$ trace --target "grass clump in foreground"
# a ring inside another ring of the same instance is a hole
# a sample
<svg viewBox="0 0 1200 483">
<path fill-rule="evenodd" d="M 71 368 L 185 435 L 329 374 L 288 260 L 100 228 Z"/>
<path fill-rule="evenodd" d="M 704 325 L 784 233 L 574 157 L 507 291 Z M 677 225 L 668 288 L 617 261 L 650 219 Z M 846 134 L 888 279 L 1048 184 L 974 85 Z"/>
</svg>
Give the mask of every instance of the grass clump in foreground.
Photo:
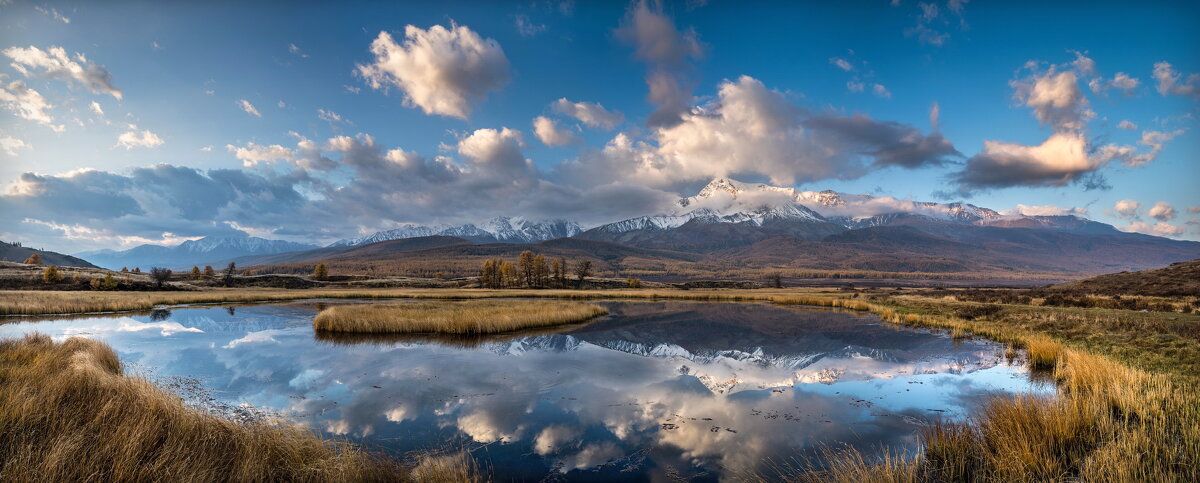
<svg viewBox="0 0 1200 483">
<path fill-rule="evenodd" d="M 492 334 L 581 322 L 607 313 L 606 309 L 594 304 L 576 302 L 537 300 L 471 300 L 459 301 L 419 302 L 400 304 L 373 304 L 333 306 L 322 311 L 314 318 L 313 327 L 319 331 L 358 333 L 436 333 L 462 335 Z"/>
<path fill-rule="evenodd" d="M 190 408 L 177 397 L 140 378 L 126 377 L 113 349 L 101 342 L 76 337 L 58 344 L 45 335 L 31 335 L 24 338 L 0 341 L 0 481 L 356 481 L 371 480 L 404 481 L 466 481 L 477 479 L 472 466 L 459 459 L 443 457 L 422 457 L 413 470 L 347 443 L 324 440 L 301 427 L 259 423 L 243 424 Z"/>
</svg>

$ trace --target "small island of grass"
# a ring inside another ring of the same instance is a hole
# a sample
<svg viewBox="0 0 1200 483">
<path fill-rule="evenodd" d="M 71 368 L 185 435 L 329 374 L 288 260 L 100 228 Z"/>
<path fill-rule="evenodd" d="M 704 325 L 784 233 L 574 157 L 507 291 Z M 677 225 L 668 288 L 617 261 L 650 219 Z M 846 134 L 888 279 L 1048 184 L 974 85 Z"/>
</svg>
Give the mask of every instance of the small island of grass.
<svg viewBox="0 0 1200 483">
<path fill-rule="evenodd" d="M 467 301 L 444 301 L 395 304 L 372 304 L 333 306 L 322 311 L 314 318 L 314 330 L 335 332 L 392 334 L 401 333 L 434 333 L 464 335 L 492 334 L 582 322 L 607 313 L 607 309 L 595 304 L 564 301 L 529 300 L 471 300 Z"/>
</svg>

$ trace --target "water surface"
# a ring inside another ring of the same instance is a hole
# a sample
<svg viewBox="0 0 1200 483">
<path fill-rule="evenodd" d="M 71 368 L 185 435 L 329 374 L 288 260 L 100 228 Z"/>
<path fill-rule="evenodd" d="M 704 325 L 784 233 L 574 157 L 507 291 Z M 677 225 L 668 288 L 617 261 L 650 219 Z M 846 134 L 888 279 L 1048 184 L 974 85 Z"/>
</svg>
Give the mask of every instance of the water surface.
<svg viewBox="0 0 1200 483">
<path fill-rule="evenodd" d="M 186 308 L 140 315 L 0 324 L 0 338 L 36 331 L 60 338 L 80 335 L 108 341 L 132 370 L 181 391 L 195 403 L 249 417 L 267 411 L 399 455 L 431 448 L 466 447 L 487 471 L 499 480 L 717 480 L 807 458 L 818 462 L 820 445 L 850 445 L 872 454 L 886 448 L 914 451 L 919 427 L 932 419 L 964 417 L 991 394 L 1053 391 L 1031 381 L 1025 368 L 1005 362 L 1002 345 L 982 340 L 953 340 L 944 334 L 883 324 L 875 316 L 829 309 L 783 307 L 760 303 L 653 302 L 601 302 L 612 314 L 590 324 L 548 332 L 470 340 L 426 337 L 317 337 L 310 327 L 318 305 L 305 302 L 274 305 Z"/>
</svg>

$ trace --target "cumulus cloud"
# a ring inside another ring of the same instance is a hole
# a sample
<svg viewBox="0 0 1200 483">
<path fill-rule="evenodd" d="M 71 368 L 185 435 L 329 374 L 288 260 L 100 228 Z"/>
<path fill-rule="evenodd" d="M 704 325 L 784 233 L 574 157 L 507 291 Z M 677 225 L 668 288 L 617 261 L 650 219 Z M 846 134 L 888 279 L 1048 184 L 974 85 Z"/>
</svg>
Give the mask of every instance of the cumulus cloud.
<svg viewBox="0 0 1200 483">
<path fill-rule="evenodd" d="M 568 130 L 559 128 L 555 121 L 543 116 L 539 116 L 533 120 L 534 132 L 538 139 L 548 146 L 561 146 L 579 143 L 583 140 L 574 133 Z"/>
<path fill-rule="evenodd" d="M 600 184 L 627 179 L 660 188 L 678 188 L 692 182 L 707 180 L 717 176 L 768 178 L 774 183 L 783 185 L 832 178 L 852 178 L 864 175 L 868 164 L 877 167 L 898 166 L 908 168 L 940 164 L 959 153 L 939 133 L 924 135 L 913 127 L 897 123 L 876 121 L 868 117 L 812 116 L 781 93 L 770 89 L 754 78 L 743 76 L 737 80 L 721 82 L 716 100 L 685 115 L 677 125 L 657 128 L 648 140 L 639 140 L 626 133 L 617 134 L 603 149 L 585 151 L 577 160 L 559 166 L 558 175 L 584 185 Z"/>
<path fill-rule="evenodd" d="M 242 110 L 251 115 L 261 118 L 262 116 L 261 114 L 255 106 L 247 100 L 243 99 L 239 99 L 236 103 Z"/>
<path fill-rule="evenodd" d="M 32 46 L 26 48 L 12 47 L 3 50 L 3 54 L 14 60 L 10 65 L 25 76 L 50 78 L 82 86 L 94 93 L 110 95 L 117 99 L 122 99 L 122 91 L 114 86 L 111 74 L 102 66 L 90 63 L 82 53 L 77 53 L 72 57 L 61 47 L 53 46 L 45 50 Z"/>
<path fill-rule="evenodd" d="M 1095 78 L 1090 80 L 1088 84 L 1092 91 L 1098 94 L 1108 90 L 1117 90 L 1121 91 L 1128 96 L 1133 94 L 1133 90 L 1137 88 L 1140 84 L 1140 80 L 1122 72 L 1118 72 L 1112 79 L 1106 80 L 1102 78 Z"/>
<path fill-rule="evenodd" d="M 95 101 L 92 101 L 89 107 L 92 112 L 100 116 L 104 116 L 104 111 L 99 103 Z"/>
<path fill-rule="evenodd" d="M 1186 230 L 1182 227 L 1170 224 L 1164 221 L 1161 221 L 1152 225 L 1148 223 L 1140 221 L 1136 221 L 1121 229 L 1126 231 L 1158 236 L 1178 236 L 1183 234 Z"/>
<path fill-rule="evenodd" d="M 881 84 L 874 84 L 872 91 L 877 97 L 886 98 L 891 98 L 891 93 L 886 87 Z"/>
<path fill-rule="evenodd" d="M 1085 216 L 1089 213 L 1086 208 L 1076 207 L 1061 207 L 1053 205 L 1030 205 L 1018 204 L 1013 210 L 1003 210 L 1000 214 L 1007 215 L 1034 216 Z"/>
<path fill-rule="evenodd" d="M 1138 130 L 1138 125 L 1128 120 L 1122 120 L 1118 125 L 1118 129 L 1129 130 Z"/>
<path fill-rule="evenodd" d="M 130 125 L 131 130 L 119 135 L 117 141 L 117 145 L 125 148 L 128 150 L 138 147 L 153 148 L 161 145 L 165 142 L 154 133 L 148 130 L 137 131 L 137 126 Z"/>
<path fill-rule="evenodd" d="M 333 111 L 329 110 L 322 109 L 318 109 L 318 118 L 322 120 L 326 121 L 332 124 L 335 123 L 340 123 L 344 122 L 348 124 L 353 124 L 348 120 L 344 119 L 341 115 Z"/>
<path fill-rule="evenodd" d="M 608 110 L 598 103 L 578 102 L 572 102 L 565 98 L 561 98 L 551 104 L 551 108 L 557 113 L 574 118 L 583 123 L 589 127 L 610 130 L 614 129 L 625 120 L 622 113 Z"/>
<path fill-rule="evenodd" d="M 14 81 L 4 85 L 0 85 L 0 102 L 17 117 L 39 123 L 48 127 L 57 132 L 65 131 L 65 125 L 54 125 L 52 116 L 45 111 L 54 107 L 37 90 L 27 87 L 22 81 Z"/>
<path fill-rule="evenodd" d="M 1129 219 L 1137 218 L 1140 205 L 1138 201 L 1130 199 L 1119 200 L 1114 206 L 1113 210 L 1118 217 Z"/>
<path fill-rule="evenodd" d="M 1149 209 L 1148 214 L 1150 216 L 1161 221 L 1168 221 L 1174 219 L 1176 216 L 1176 210 L 1172 205 L 1164 201 L 1159 201 L 1154 206 Z"/>
<path fill-rule="evenodd" d="M 1162 96 L 1175 95 L 1196 98 L 1200 98 L 1200 73 L 1193 73 L 1186 76 L 1186 80 L 1183 79 L 1183 75 L 1175 70 L 1171 63 L 1163 61 L 1154 64 L 1153 76 L 1157 81 L 1157 90 Z"/>
<path fill-rule="evenodd" d="M 642 0 L 631 4 L 615 33 L 618 39 L 635 47 L 635 57 L 648 65 L 646 80 L 649 90 L 648 101 L 657 108 L 647 117 L 647 125 L 653 127 L 678 124 L 691 105 L 692 82 L 690 78 L 691 60 L 700 59 L 704 54 L 704 48 L 694 30 L 680 31 L 669 16 L 664 13 L 661 3 Z"/>
<path fill-rule="evenodd" d="M 1101 161 L 1088 156 L 1087 143 L 1082 135 L 1074 133 L 1055 133 L 1039 145 L 1033 146 L 988 140 L 982 152 L 968 159 L 965 166 L 961 171 L 951 174 L 951 179 L 966 191 L 1017 186 L 1062 186 L 1082 179 L 1101 165 Z"/>
<path fill-rule="evenodd" d="M 1183 129 L 1169 132 L 1155 131 L 1144 131 L 1138 143 L 1150 149 L 1141 151 L 1135 146 L 1127 145 L 1108 144 L 1099 147 L 1094 157 L 1104 162 L 1116 160 L 1129 167 L 1137 167 L 1154 161 L 1164 148 L 1166 143 L 1175 137 L 1183 133 Z"/>
<path fill-rule="evenodd" d="M 1034 72 L 1027 77 L 1014 80 L 1009 83 L 1015 89 L 1014 98 L 1032 109 L 1039 122 L 1050 127 L 1059 132 L 1080 130 L 1096 115 L 1089 108 L 1088 101 L 1079 88 L 1078 80 L 1075 72 L 1070 70 L 1058 71 L 1056 66 L 1051 66 L 1046 72 Z"/>
<path fill-rule="evenodd" d="M 426 30 L 410 25 L 406 26 L 404 43 L 397 43 L 389 33 L 383 31 L 372 43 L 370 49 L 375 58 L 371 64 L 358 64 L 357 71 L 372 88 L 384 90 L 391 86 L 402 89 L 405 105 L 419 107 L 426 113 L 465 119 L 469 117 L 473 104 L 485 98 L 488 92 L 501 89 L 509 80 L 509 62 L 499 43 L 492 39 L 485 39 L 467 27 L 451 23 L 450 29 L 437 24 Z"/>
</svg>

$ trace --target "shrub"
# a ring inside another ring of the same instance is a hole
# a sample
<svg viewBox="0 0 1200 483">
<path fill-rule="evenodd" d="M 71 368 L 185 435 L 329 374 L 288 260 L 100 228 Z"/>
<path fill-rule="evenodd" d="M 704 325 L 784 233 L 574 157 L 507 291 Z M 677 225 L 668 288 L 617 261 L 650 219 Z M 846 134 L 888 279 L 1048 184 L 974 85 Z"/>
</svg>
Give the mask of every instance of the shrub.
<svg viewBox="0 0 1200 483">
<path fill-rule="evenodd" d="M 155 282 L 157 288 L 162 288 L 164 282 L 168 281 L 173 272 L 169 269 L 161 267 L 152 267 L 150 273 L 152 278 Z"/>
<path fill-rule="evenodd" d="M 315 268 L 311 277 L 316 280 L 326 280 L 328 277 L 328 271 L 324 263 L 319 263 Z"/>
<path fill-rule="evenodd" d="M 119 284 L 111 274 L 107 274 L 101 279 L 92 279 L 89 284 L 92 290 L 107 291 L 115 290 Z"/>
<path fill-rule="evenodd" d="M 32 265 L 42 265 L 43 261 L 41 256 L 37 253 L 33 253 L 22 263 Z"/>
<path fill-rule="evenodd" d="M 627 277 L 626 281 L 629 288 L 641 288 L 641 280 L 637 278 Z"/>
<path fill-rule="evenodd" d="M 195 280 L 199 280 L 202 278 L 202 274 L 200 270 L 197 266 L 193 266 L 193 267 L 190 273 L 192 279 Z"/>
<path fill-rule="evenodd" d="M 60 272 L 56 266 L 48 266 L 44 269 L 43 276 L 43 281 L 47 284 L 55 284 L 62 281 L 64 277 Z"/>
</svg>

